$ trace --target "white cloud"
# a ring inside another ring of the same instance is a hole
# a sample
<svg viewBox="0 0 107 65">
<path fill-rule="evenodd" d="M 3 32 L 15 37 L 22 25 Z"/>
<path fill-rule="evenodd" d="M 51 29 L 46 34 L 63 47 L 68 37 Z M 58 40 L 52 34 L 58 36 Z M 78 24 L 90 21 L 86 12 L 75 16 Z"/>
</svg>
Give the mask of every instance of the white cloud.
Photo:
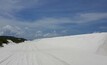
<svg viewBox="0 0 107 65">
<path fill-rule="evenodd" d="M 43 30 L 47 30 L 52 29 L 53 31 L 56 30 L 62 29 L 66 26 L 61 26 L 61 24 L 67 24 L 65 23 L 71 24 L 72 23 L 83 24 L 89 22 L 93 23 L 91 22 L 94 21 L 92 22 L 103 19 L 107 19 L 107 13 L 88 13 L 86 14 L 80 14 L 73 17 L 75 18 L 69 18 L 65 17 L 61 18 L 44 18 L 39 20 L 31 21 L 20 21 L 16 19 L 12 19 L 8 18 L 0 17 L 0 28 L 1 28 L 7 25 L 10 25 L 14 27 L 15 26 L 17 26 L 21 28 L 21 32 L 27 32 L 24 34 L 28 36 L 25 36 L 25 37 L 29 36 L 28 37 L 32 38 L 34 35 L 39 36 L 37 35 L 42 36 L 51 36 L 52 34 L 52 36 L 59 35 L 61 34 L 55 33 L 50 33 L 50 32 L 45 34 L 45 35 L 44 34 L 44 33 L 39 34 L 35 33 L 40 29 L 40 31 Z M 62 33 L 66 33 L 65 29 L 64 31 L 63 29 Z M 105 27 L 101 27 L 102 30 L 102 28 L 105 29 Z M 1 34 L 3 34 L 2 31 Z"/>
<path fill-rule="evenodd" d="M 86 13 L 84 14 L 79 14 L 76 16 L 75 17 L 75 21 L 78 23 L 84 23 L 90 22 L 94 21 L 92 22 L 103 19 L 107 19 L 107 13 Z"/>
<path fill-rule="evenodd" d="M 7 25 L 12 25 L 13 27 L 16 26 L 21 27 L 19 28 L 24 27 L 26 29 L 37 30 L 42 29 L 40 30 L 44 29 L 42 30 L 47 29 L 45 30 L 52 29 L 54 30 L 59 29 L 63 29 L 64 26 L 61 26 L 61 24 L 67 24 L 65 23 L 69 24 L 73 23 L 82 24 L 89 22 L 93 23 L 92 22 L 104 19 L 107 19 L 107 13 L 80 13 L 73 16 L 75 17 L 64 17 L 56 18 L 52 17 L 48 18 L 43 18 L 39 20 L 31 21 L 21 21 L 17 19 L 18 18 L 14 16 L 14 14 L 27 8 L 36 7 L 38 8 L 41 4 L 42 6 L 44 2 L 43 0 L 0 0 L 0 28 L 1 28 Z M 51 35 L 51 33 L 47 33 L 49 34 L 43 35 L 46 36 Z M 62 31 L 65 32 L 67 31 Z M 104 26 L 103 28 L 105 28 Z M 31 29 L 32 28 L 34 29 Z"/>
<path fill-rule="evenodd" d="M 107 30 L 107 26 L 103 26 L 99 27 L 99 29 L 103 30 Z"/>
<path fill-rule="evenodd" d="M 5 16 L 6 17 L 7 16 L 13 18 L 11 17 L 15 17 L 13 15 L 17 12 L 22 10 L 26 8 L 29 8 L 34 6 L 37 7 L 37 5 L 41 4 L 38 2 L 41 0 L 0 0 L 0 14 L 1 16 Z"/>
<path fill-rule="evenodd" d="M 84 23 L 91 22 L 91 23 L 99 20 L 106 19 L 107 19 L 107 13 L 87 13 L 83 14 L 79 14 L 75 16 L 72 18 L 68 17 L 70 18 L 65 17 L 59 18 L 44 18 L 40 20 L 36 21 L 34 21 L 33 26 L 36 25 L 34 26 L 46 27 L 54 25 L 64 24 L 67 23 L 71 23 L 84 24 Z"/>
<path fill-rule="evenodd" d="M 17 19 L 14 15 L 15 13 L 25 9 L 27 8 L 36 7 L 34 8 L 38 7 L 37 8 L 41 5 L 42 5 L 48 1 L 49 0 L 0 0 L 0 18 L 1 20 L 0 21 L 3 21 L 2 24 L 4 22 L 6 24 L 4 21 L 10 21 L 8 22 L 13 21 L 14 21 L 13 24 L 14 22 L 19 24 L 19 21 L 15 19 Z M 84 23 L 93 21 L 100 20 L 106 18 L 107 18 L 107 13 L 81 13 L 83 14 L 80 13 L 73 16 L 75 17 L 72 18 L 68 17 L 70 18 L 65 17 L 61 18 L 44 18 L 40 20 L 36 21 L 38 20 L 35 20 L 34 23 L 23 23 L 26 25 L 30 24 L 32 27 L 32 25 L 39 26 L 52 25 L 56 25 L 64 23 Z M 4 19 L 7 17 L 13 18 L 11 19 Z M 5 18 L 3 18 L 4 16 Z"/>
<path fill-rule="evenodd" d="M 88 13 L 84 14 L 80 14 L 73 17 L 75 18 L 69 18 L 65 17 L 61 18 L 45 18 L 38 20 L 32 21 L 28 21 L 26 22 L 25 20 L 25 22 L 14 19 L 8 19 L 1 17 L 0 18 L 0 26 L 9 25 L 15 25 L 29 27 L 41 28 L 39 27 L 44 28 L 56 28 L 54 27 L 58 28 L 60 24 L 71 23 L 75 23 L 80 24 L 80 23 L 84 24 L 82 23 L 92 22 L 103 19 L 107 19 L 107 13 Z"/>
</svg>

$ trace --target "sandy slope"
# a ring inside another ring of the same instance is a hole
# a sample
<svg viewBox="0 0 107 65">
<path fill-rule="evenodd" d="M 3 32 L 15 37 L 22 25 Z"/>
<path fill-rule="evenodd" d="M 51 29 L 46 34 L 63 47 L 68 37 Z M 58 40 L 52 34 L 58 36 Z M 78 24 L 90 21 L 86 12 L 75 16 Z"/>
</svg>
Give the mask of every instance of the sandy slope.
<svg viewBox="0 0 107 65">
<path fill-rule="evenodd" d="M 59 37 L 53 38 L 39 39 L 41 40 L 28 41 L 21 44 L 13 45 L 7 45 L 3 48 L 0 48 L 0 65 L 107 65 L 107 33 L 96 33 L 92 34 L 88 34 L 72 36 Z"/>
</svg>

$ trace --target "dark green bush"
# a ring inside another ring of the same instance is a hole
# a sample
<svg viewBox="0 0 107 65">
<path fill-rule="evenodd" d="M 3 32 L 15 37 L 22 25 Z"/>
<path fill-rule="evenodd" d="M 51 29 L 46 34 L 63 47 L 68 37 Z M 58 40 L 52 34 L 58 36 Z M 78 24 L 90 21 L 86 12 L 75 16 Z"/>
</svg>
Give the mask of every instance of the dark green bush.
<svg viewBox="0 0 107 65">
<path fill-rule="evenodd" d="M 22 38 L 18 38 L 11 36 L 0 36 L 0 46 L 3 47 L 3 43 L 8 44 L 9 43 L 8 40 L 10 40 L 14 42 L 15 43 L 20 43 L 25 41 L 27 39 Z"/>
</svg>

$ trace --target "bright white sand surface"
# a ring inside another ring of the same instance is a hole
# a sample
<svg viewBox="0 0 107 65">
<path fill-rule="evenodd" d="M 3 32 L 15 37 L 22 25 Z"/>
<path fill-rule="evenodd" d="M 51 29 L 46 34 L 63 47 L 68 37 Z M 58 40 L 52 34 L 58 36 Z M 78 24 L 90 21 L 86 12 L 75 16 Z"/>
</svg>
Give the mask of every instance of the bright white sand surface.
<svg viewBox="0 0 107 65">
<path fill-rule="evenodd" d="M 5 47 L 1 48 L 0 49 L 0 65 L 107 65 L 107 33 L 94 33 L 92 34 L 86 34 L 80 35 L 68 36 L 60 37 L 50 38 L 40 39 L 32 41 L 27 41 L 23 43 L 17 44 L 13 44 L 5 45 Z"/>
</svg>

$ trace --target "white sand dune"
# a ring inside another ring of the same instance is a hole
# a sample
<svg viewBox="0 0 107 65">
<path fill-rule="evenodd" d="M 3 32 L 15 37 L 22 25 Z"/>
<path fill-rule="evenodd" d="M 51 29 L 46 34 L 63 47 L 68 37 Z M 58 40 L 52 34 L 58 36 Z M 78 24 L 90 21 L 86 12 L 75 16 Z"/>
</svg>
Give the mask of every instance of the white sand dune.
<svg viewBox="0 0 107 65">
<path fill-rule="evenodd" d="M 60 37 L 50 38 L 40 39 L 32 41 L 28 41 L 20 44 L 12 45 L 5 45 L 5 47 L 4 48 L 0 48 L 0 65 L 107 65 L 107 33 L 94 33 L 92 34 L 77 35 L 71 36 Z"/>
</svg>

